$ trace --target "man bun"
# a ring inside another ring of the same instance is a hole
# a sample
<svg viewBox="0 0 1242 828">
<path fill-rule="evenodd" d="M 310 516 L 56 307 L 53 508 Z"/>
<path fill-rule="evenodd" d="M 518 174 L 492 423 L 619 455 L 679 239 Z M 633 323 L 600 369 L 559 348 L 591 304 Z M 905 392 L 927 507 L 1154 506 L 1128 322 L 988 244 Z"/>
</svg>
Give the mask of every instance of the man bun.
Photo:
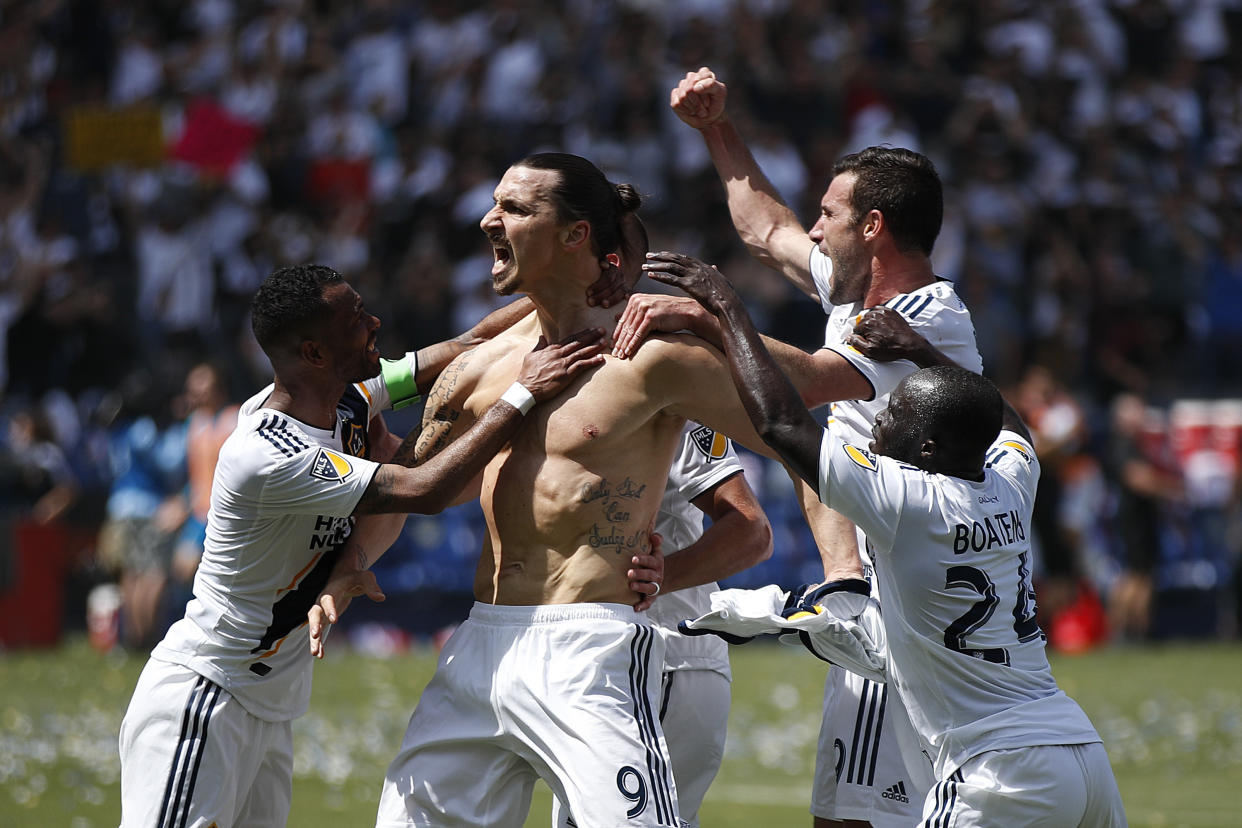
<svg viewBox="0 0 1242 828">
<path fill-rule="evenodd" d="M 616 185 L 616 191 L 622 207 L 622 212 L 628 213 L 637 211 L 642 202 L 642 198 L 637 189 L 632 185 L 628 183 L 621 183 Z"/>
</svg>

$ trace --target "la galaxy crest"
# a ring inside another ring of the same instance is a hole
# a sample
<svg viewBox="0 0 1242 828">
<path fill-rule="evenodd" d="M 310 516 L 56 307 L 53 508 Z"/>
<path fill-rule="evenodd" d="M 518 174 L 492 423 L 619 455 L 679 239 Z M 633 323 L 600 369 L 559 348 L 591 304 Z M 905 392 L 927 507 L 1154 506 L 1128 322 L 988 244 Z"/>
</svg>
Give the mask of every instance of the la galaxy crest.
<svg viewBox="0 0 1242 828">
<path fill-rule="evenodd" d="M 311 466 L 310 475 L 319 479 L 332 482 L 343 482 L 351 476 L 353 471 L 352 465 L 344 455 L 325 448 L 320 448 Z"/>
<path fill-rule="evenodd" d="M 348 421 L 343 424 L 343 446 L 350 455 L 357 457 L 365 457 L 366 449 L 366 436 L 364 428 L 356 422 Z"/>
<path fill-rule="evenodd" d="M 727 437 L 706 426 L 700 426 L 689 433 L 697 450 L 707 458 L 709 463 L 725 458 L 729 443 Z"/>
</svg>

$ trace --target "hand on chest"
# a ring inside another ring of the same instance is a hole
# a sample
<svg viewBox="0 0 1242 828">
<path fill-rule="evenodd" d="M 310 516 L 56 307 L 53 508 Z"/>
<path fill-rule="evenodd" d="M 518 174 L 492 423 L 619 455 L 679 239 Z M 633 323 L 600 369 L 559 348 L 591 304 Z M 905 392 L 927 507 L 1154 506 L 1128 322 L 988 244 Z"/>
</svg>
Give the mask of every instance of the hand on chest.
<svg viewBox="0 0 1242 828">
<path fill-rule="evenodd" d="M 551 447 L 567 450 L 576 447 L 591 447 L 604 444 L 613 445 L 644 429 L 655 413 L 653 404 L 631 366 L 618 360 L 610 360 L 603 367 L 585 373 L 554 398 L 540 402 L 527 416 L 521 434 L 536 433 Z M 491 366 L 471 397 L 469 407 L 477 418 L 499 398 L 519 374 L 523 353 L 506 356 Z"/>
</svg>

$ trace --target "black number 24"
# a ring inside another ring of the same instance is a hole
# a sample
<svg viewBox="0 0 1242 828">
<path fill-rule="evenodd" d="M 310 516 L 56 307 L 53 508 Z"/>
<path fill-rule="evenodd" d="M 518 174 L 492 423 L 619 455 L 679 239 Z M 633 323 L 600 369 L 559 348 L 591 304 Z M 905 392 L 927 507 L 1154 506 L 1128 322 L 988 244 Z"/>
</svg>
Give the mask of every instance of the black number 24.
<svg viewBox="0 0 1242 828">
<path fill-rule="evenodd" d="M 993 663 L 1010 665 L 1010 656 L 1007 648 L 972 648 L 967 643 L 966 638 L 985 624 L 991 618 L 1000 602 L 995 585 L 984 570 L 970 566 L 952 566 L 947 570 L 945 588 L 968 588 L 982 597 L 944 630 L 944 645 L 951 650 Z M 1038 625 L 1035 614 L 1034 593 L 1030 583 L 1029 552 L 1023 552 L 1019 557 L 1019 588 L 1013 611 L 1013 628 L 1020 643 L 1046 637 Z"/>
</svg>

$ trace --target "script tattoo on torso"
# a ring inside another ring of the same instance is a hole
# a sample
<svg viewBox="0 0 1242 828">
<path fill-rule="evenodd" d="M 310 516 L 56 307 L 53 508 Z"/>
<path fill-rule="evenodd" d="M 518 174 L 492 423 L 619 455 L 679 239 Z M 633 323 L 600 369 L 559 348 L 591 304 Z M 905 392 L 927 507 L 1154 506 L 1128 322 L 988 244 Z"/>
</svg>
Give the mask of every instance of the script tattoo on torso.
<svg viewBox="0 0 1242 828">
<path fill-rule="evenodd" d="M 616 555 L 631 554 L 637 549 L 645 550 L 649 542 L 647 529 L 632 530 L 630 526 L 631 509 L 643 496 L 647 488 L 646 484 L 639 484 L 627 477 L 615 485 L 606 478 L 583 487 L 581 498 L 582 504 L 597 504 L 600 520 L 593 523 L 587 539 L 591 548 Z"/>
</svg>

